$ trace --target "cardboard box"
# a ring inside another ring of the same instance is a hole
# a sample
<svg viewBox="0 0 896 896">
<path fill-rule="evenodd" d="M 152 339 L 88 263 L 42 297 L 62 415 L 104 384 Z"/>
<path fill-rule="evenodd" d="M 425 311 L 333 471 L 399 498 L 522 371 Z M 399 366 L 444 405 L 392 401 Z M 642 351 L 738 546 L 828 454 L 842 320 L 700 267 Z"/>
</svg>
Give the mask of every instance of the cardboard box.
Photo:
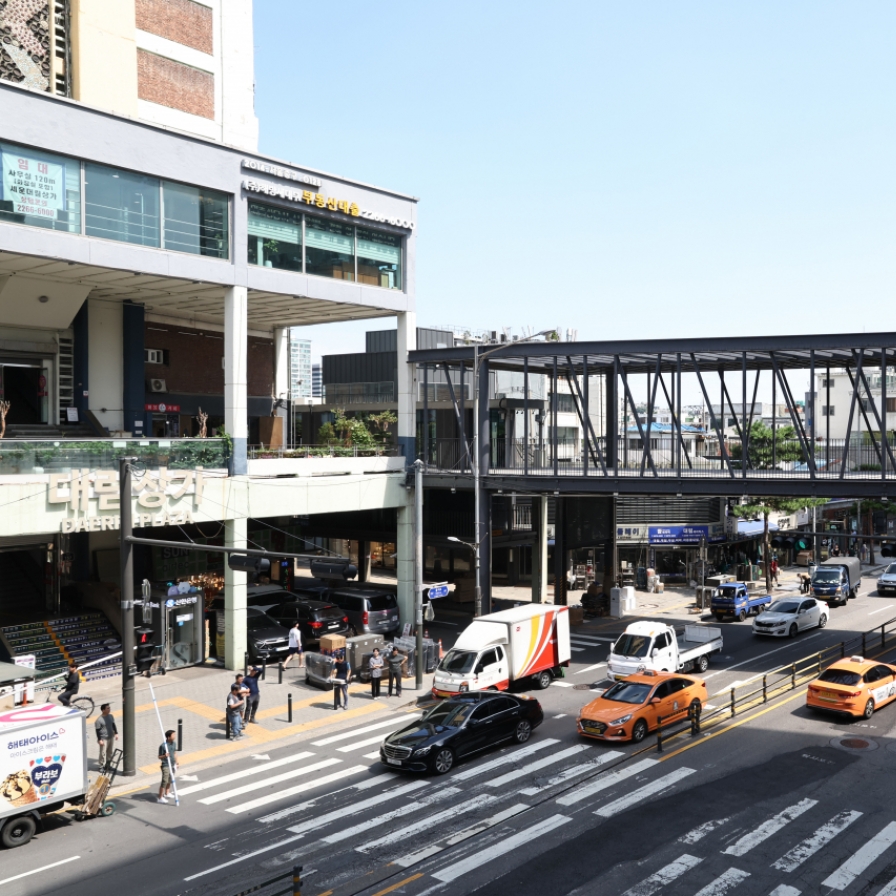
<svg viewBox="0 0 896 896">
<path fill-rule="evenodd" d="M 332 652 L 345 649 L 346 645 L 346 640 L 344 636 L 340 635 L 328 635 L 320 637 L 320 648 L 321 652 Z"/>
<path fill-rule="evenodd" d="M 584 609 L 580 606 L 569 606 L 569 621 L 570 625 L 579 625 L 584 623 Z"/>
</svg>

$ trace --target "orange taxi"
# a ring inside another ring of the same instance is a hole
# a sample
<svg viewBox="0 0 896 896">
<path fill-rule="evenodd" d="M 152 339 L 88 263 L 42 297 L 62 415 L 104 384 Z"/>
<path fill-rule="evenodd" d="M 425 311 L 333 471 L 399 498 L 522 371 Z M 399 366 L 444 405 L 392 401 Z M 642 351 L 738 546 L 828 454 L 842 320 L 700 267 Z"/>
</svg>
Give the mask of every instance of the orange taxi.
<svg viewBox="0 0 896 896">
<path fill-rule="evenodd" d="M 577 719 L 577 732 L 583 736 L 606 741 L 630 740 L 638 744 L 651 731 L 656 730 L 660 717 L 664 724 L 682 719 L 696 707 L 702 708 L 707 699 L 706 683 L 701 679 L 683 674 L 648 671 L 630 675 L 615 684 L 582 709 Z"/>
<path fill-rule="evenodd" d="M 896 699 L 896 666 L 865 659 L 860 656 L 854 656 L 834 663 L 807 686 L 807 706 L 811 708 L 856 717 L 870 718 L 876 709 Z"/>
</svg>

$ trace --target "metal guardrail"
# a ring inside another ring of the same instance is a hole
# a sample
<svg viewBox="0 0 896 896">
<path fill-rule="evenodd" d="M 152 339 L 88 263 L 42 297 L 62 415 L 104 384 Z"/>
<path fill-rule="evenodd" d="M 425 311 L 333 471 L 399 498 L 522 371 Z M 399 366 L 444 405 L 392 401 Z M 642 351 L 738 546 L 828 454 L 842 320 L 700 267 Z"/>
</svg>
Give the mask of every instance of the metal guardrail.
<svg viewBox="0 0 896 896">
<path fill-rule="evenodd" d="M 879 626 L 788 664 L 766 672 L 749 682 L 717 692 L 707 698 L 707 702 L 719 701 L 720 705 L 707 714 L 702 710 L 689 713 L 688 718 L 665 724 L 659 718 L 656 734 L 656 752 L 663 752 L 666 743 L 689 732 L 694 738 L 706 729 L 719 725 L 756 706 L 762 705 L 809 682 L 835 661 L 860 653 L 864 658 L 870 649 L 881 652 L 889 647 L 896 648 L 896 616 Z"/>
</svg>

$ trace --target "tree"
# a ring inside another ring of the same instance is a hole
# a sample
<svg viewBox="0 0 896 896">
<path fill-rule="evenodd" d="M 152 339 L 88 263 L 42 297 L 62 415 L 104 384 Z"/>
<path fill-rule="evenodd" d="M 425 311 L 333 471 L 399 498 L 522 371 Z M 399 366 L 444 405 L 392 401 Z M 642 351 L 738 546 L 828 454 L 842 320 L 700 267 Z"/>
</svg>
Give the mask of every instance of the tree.
<svg viewBox="0 0 896 896">
<path fill-rule="evenodd" d="M 754 421 L 749 431 L 748 444 L 748 466 L 753 469 L 771 469 L 777 463 L 806 460 L 796 433 L 792 426 L 786 426 L 773 429 L 760 421 Z M 741 459 L 743 455 L 743 445 L 739 442 L 730 445 L 729 450 L 732 458 Z"/>
<path fill-rule="evenodd" d="M 374 439 L 362 420 L 358 417 L 347 417 L 344 409 L 333 409 L 334 419 L 333 426 L 346 447 L 374 448 L 376 443 Z"/>
<path fill-rule="evenodd" d="M 319 428 L 318 435 L 318 440 L 319 444 L 328 444 L 336 438 L 336 432 L 332 422 L 326 422 Z"/>
<path fill-rule="evenodd" d="M 378 429 L 380 433 L 379 440 L 383 443 L 388 442 L 388 432 L 389 426 L 396 424 L 398 419 L 396 414 L 392 410 L 387 410 L 376 414 L 370 414 L 367 420 L 371 423 Z"/>
<path fill-rule="evenodd" d="M 747 504 L 734 506 L 731 511 L 734 516 L 741 518 L 754 518 L 762 514 L 764 524 L 763 533 L 763 563 L 766 581 L 767 592 L 771 594 L 770 542 L 769 535 L 769 517 L 772 512 L 781 513 L 795 513 L 805 508 L 809 508 L 827 503 L 827 499 L 821 498 L 794 498 L 772 497 L 758 497 L 753 499 Z"/>
</svg>

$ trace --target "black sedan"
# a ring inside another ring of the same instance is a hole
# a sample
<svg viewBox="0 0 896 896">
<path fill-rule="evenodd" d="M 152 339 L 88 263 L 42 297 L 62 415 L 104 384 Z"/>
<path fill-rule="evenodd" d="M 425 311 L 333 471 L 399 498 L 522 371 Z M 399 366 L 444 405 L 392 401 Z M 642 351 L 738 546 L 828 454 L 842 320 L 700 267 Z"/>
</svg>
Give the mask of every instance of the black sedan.
<svg viewBox="0 0 896 896">
<path fill-rule="evenodd" d="M 322 635 L 350 635 L 350 627 L 348 618 L 343 610 L 328 602 L 316 600 L 295 599 L 268 610 L 268 615 L 287 628 L 292 628 L 298 620 L 303 645 L 318 643 Z"/>
<path fill-rule="evenodd" d="M 381 745 L 380 760 L 391 767 L 415 771 L 430 771 L 443 775 L 453 767 L 456 761 L 500 743 L 512 740 L 521 744 L 526 742 L 535 728 L 543 722 L 544 714 L 538 700 L 526 696 L 492 692 L 471 692 L 445 700 L 431 709 L 420 719 L 390 734 Z"/>
</svg>

